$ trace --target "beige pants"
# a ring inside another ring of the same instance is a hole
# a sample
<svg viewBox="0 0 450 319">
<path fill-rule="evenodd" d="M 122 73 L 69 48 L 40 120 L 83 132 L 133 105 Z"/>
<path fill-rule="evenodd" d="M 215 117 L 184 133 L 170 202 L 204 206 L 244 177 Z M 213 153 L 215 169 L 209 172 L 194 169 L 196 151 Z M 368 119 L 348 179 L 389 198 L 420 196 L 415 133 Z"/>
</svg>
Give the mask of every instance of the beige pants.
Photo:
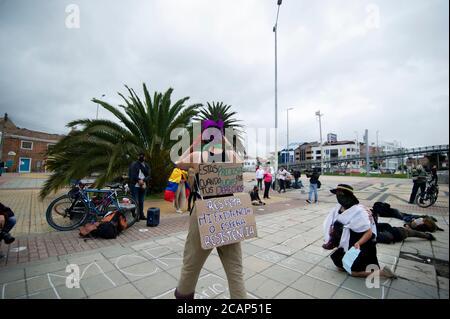
<svg viewBox="0 0 450 319">
<path fill-rule="evenodd" d="M 182 295 L 186 296 L 194 293 L 196 287 L 200 272 L 204 264 L 212 249 L 206 250 L 202 249 L 200 239 L 198 224 L 196 216 L 196 207 L 194 206 L 193 211 L 190 217 L 190 223 L 184 251 L 183 265 L 177 291 Z M 246 292 L 244 284 L 241 246 L 240 242 L 216 248 L 227 276 L 231 299 L 246 299 Z"/>
</svg>

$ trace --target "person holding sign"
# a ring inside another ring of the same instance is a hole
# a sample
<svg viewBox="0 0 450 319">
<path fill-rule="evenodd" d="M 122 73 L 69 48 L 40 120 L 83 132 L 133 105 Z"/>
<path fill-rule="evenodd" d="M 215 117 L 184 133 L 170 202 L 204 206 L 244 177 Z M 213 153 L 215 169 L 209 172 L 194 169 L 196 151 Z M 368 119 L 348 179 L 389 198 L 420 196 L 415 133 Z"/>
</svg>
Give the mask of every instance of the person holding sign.
<svg viewBox="0 0 450 319">
<path fill-rule="evenodd" d="M 369 209 L 359 204 L 358 200 L 354 194 L 351 186 L 343 184 L 339 184 L 336 188 L 330 191 L 337 196 L 338 205 L 332 209 L 324 222 L 324 232 L 326 244 L 322 245 L 324 249 L 332 249 L 338 247 L 330 256 L 334 263 L 340 270 L 351 269 L 350 275 L 357 277 L 367 277 L 374 274 L 370 271 L 376 269 L 379 275 L 388 278 L 395 278 L 395 274 L 387 267 L 379 270 L 376 247 L 376 226 Z M 350 259 L 352 264 L 348 265 Z M 349 252 L 352 247 L 353 249 Z"/>
<path fill-rule="evenodd" d="M 214 156 L 219 151 L 222 155 L 222 161 L 211 160 L 212 153 L 203 147 L 199 155 L 195 150 L 202 141 L 200 137 L 195 140 L 189 151 L 176 163 L 182 163 L 184 169 L 188 169 L 186 165 L 197 170 L 196 178 L 199 187 L 194 189 L 202 199 L 195 202 L 190 215 L 188 235 L 187 235 L 183 257 L 183 265 L 177 287 L 174 294 L 177 299 L 194 299 L 196 286 L 203 266 L 212 250 L 216 248 L 227 276 L 230 296 L 233 299 L 245 299 L 247 295 L 244 283 L 243 274 L 242 253 L 240 241 L 244 239 L 256 236 L 256 231 L 252 206 L 248 197 L 236 197 L 232 194 L 234 189 L 242 189 L 242 164 L 238 167 L 234 164 L 227 163 L 241 161 L 233 148 L 224 150 L 224 145 L 231 145 L 225 137 L 214 136 Z M 201 163 L 209 163 L 203 164 L 193 163 L 192 158 L 200 158 Z M 216 141 L 222 141 L 222 149 L 218 150 Z M 204 132 L 202 136 L 210 136 L 215 134 Z M 206 121 L 214 127 L 214 121 Z M 253 216 L 253 223 L 249 221 Z M 209 127 L 202 126 L 204 130 Z"/>
</svg>

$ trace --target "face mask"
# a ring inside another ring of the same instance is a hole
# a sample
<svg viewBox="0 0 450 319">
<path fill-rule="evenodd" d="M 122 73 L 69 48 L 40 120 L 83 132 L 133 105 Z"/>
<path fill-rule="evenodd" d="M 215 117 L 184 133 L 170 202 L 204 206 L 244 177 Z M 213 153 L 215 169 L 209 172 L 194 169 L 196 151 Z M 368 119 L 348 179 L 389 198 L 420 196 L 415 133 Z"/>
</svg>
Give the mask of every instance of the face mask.
<svg viewBox="0 0 450 319">
<path fill-rule="evenodd" d="M 354 199 L 348 196 L 339 194 L 336 196 L 339 204 L 346 209 L 350 208 L 351 207 L 356 204 Z"/>
<path fill-rule="evenodd" d="M 144 162 L 144 156 L 140 156 L 138 160 L 141 162 Z"/>
</svg>

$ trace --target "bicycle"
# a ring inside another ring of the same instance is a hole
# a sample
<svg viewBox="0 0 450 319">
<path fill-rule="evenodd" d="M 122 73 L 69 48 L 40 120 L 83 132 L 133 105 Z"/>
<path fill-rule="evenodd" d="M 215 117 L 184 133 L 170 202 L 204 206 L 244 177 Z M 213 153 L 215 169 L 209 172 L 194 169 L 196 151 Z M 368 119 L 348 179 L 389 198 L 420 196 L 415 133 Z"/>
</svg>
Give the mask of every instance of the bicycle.
<svg viewBox="0 0 450 319">
<path fill-rule="evenodd" d="M 437 201 L 439 190 L 438 184 L 432 181 L 427 181 L 427 186 L 425 191 L 421 192 L 417 195 L 415 200 L 416 204 L 420 207 L 425 208 L 432 206 Z"/>
<path fill-rule="evenodd" d="M 127 195 L 128 191 L 126 185 L 109 185 L 110 189 L 96 189 L 88 188 L 86 184 L 80 183 L 76 183 L 67 194 L 62 195 L 51 202 L 46 211 L 46 218 L 49 225 L 53 228 L 60 231 L 67 231 L 75 229 L 83 225 L 88 222 L 94 222 L 98 221 L 110 212 L 117 210 L 123 211 L 127 221 L 127 227 L 131 227 L 139 218 L 139 214 L 138 205 L 131 195 Z"/>
</svg>

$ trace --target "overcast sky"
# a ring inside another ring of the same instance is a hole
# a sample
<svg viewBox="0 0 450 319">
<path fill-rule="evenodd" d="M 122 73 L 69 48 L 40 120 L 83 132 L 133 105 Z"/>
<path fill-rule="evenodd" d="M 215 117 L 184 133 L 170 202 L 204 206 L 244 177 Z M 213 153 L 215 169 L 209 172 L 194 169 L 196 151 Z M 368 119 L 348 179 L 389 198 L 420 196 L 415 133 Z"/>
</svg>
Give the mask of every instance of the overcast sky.
<svg viewBox="0 0 450 319">
<path fill-rule="evenodd" d="M 78 1 L 44 0 L 40 1 L 0 0 L 0 112 L 7 112 L 18 126 L 54 133 L 67 133 L 66 123 L 79 118 L 95 118 L 96 106 L 90 99 L 105 94 L 106 101 L 116 104 L 120 102 L 117 92 L 125 92 L 124 83 L 142 94 L 142 82 L 146 83 L 151 92 L 174 88 L 174 99 L 189 96 L 192 103 L 219 101 L 231 104 L 247 127 L 274 127 L 274 34 L 272 30 L 276 16 L 277 0 L 136 0 L 128 1 L 95 0 Z M 362 139 L 365 129 L 369 129 L 370 141 L 375 143 L 377 129 L 380 141 L 399 141 L 405 147 L 449 144 L 449 0 L 443 0 L 307 0 L 284 0 L 280 10 L 278 33 L 279 136 L 281 144 L 286 142 L 286 107 L 296 107 L 289 113 L 290 141 L 307 142 L 319 140 L 319 125 L 314 113 L 320 109 L 324 136 L 329 132 L 337 133 L 339 139 Z M 80 11 L 80 28 L 66 28 L 66 19 L 74 12 L 65 13 L 68 4 L 76 4 Z M 100 117 L 108 117 L 106 110 L 100 110 Z"/>
</svg>

